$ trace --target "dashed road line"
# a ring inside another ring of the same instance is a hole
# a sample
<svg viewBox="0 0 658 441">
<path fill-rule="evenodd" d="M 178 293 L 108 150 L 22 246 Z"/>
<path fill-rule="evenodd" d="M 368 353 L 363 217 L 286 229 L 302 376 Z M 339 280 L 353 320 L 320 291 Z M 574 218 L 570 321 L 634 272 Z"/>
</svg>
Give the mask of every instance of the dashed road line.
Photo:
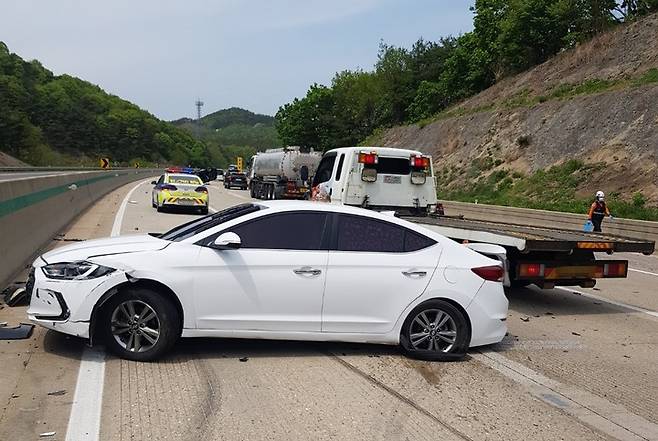
<svg viewBox="0 0 658 441">
<path fill-rule="evenodd" d="M 610 436 L 623 441 L 637 441 L 658 440 L 658 425 L 630 412 L 622 406 L 614 404 L 603 398 L 570 385 L 562 384 L 500 354 L 492 351 L 476 351 L 469 354 L 475 359 L 525 387 L 534 396 L 551 405 L 560 409 L 591 427 Z"/>
<path fill-rule="evenodd" d="M 642 313 L 648 315 L 652 317 L 658 318 L 658 312 L 633 305 L 613 300 L 603 297 L 588 293 L 575 289 L 567 287 L 556 287 L 556 289 L 572 293 L 603 302 L 627 309 Z"/>
</svg>

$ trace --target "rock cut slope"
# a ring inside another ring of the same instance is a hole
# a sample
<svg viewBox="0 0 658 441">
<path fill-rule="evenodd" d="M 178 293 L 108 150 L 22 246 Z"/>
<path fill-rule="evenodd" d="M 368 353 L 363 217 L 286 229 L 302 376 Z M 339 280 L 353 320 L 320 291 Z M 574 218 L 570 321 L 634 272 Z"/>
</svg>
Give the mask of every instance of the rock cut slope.
<svg viewBox="0 0 658 441">
<path fill-rule="evenodd" d="M 459 188 L 477 178 L 485 178 L 496 171 L 507 170 L 527 174 L 574 159 L 593 165 L 578 185 L 577 195 L 584 196 L 599 188 L 622 195 L 641 191 L 651 204 L 658 203 L 658 43 L 658 15 L 654 15 L 617 28 L 573 49 L 564 52 L 543 64 L 501 82 L 440 114 L 432 121 L 388 129 L 370 141 L 380 145 L 417 148 L 433 155 L 438 174 L 449 170 L 451 178 L 443 183 L 452 188 Z"/>
</svg>

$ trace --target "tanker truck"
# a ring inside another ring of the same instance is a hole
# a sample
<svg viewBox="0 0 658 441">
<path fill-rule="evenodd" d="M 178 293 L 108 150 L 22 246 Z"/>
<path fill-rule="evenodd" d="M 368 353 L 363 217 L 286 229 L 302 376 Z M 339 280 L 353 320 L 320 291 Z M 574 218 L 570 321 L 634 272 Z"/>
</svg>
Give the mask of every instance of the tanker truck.
<svg viewBox="0 0 658 441">
<path fill-rule="evenodd" d="M 312 149 L 306 150 L 294 146 L 275 149 L 271 149 L 258 153 L 252 158 L 249 185 L 251 197 L 262 199 L 281 199 L 285 198 L 304 199 L 310 196 L 310 182 L 316 171 L 322 156 L 322 152 L 317 152 Z"/>
</svg>

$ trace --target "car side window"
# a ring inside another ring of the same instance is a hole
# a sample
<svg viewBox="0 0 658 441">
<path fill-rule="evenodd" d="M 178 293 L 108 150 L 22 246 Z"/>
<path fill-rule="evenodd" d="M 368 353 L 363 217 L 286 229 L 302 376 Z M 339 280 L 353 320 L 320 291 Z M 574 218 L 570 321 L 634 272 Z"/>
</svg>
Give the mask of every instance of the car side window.
<svg viewBox="0 0 658 441">
<path fill-rule="evenodd" d="M 336 250 L 341 251 L 372 252 L 384 252 L 397 253 L 417 251 L 437 243 L 431 239 L 400 226 L 380 220 L 360 216 L 348 215 L 340 215 L 338 220 Z"/>
<path fill-rule="evenodd" d="M 157 180 L 157 185 L 160 185 L 164 183 L 164 175 L 161 175 L 158 181 Z"/>
<path fill-rule="evenodd" d="M 331 177 L 334 165 L 336 158 L 336 154 L 335 153 L 331 154 L 326 154 L 322 159 L 318 167 L 315 175 L 313 181 L 313 186 L 316 186 L 321 183 L 329 181 Z"/>
<path fill-rule="evenodd" d="M 239 235 L 241 239 L 241 248 L 256 249 L 318 250 L 324 250 L 328 249 L 327 241 L 325 237 L 328 215 L 323 212 L 313 212 L 301 211 L 276 214 L 258 218 L 235 226 L 224 231 L 231 231 Z"/>
<path fill-rule="evenodd" d="M 336 173 L 334 181 L 339 181 L 341 176 L 343 165 L 345 157 L 345 154 L 341 154 L 338 164 Z"/>
</svg>

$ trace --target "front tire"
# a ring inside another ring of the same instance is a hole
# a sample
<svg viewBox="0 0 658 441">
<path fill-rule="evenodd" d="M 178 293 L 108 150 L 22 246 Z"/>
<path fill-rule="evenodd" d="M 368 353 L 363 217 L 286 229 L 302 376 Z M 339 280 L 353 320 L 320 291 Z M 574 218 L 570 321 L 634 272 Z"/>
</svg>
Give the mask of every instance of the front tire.
<svg viewBox="0 0 658 441">
<path fill-rule="evenodd" d="M 138 288 L 121 292 L 110 299 L 103 309 L 103 313 L 100 317 L 100 328 L 108 349 L 122 358 L 137 361 L 149 361 L 159 358 L 175 344 L 181 334 L 179 313 L 175 306 L 161 294 L 144 288 Z"/>
<path fill-rule="evenodd" d="M 462 358 L 468 349 L 470 341 L 470 325 L 464 313 L 452 304 L 443 300 L 436 299 L 424 302 L 413 309 L 403 324 L 400 337 L 400 345 L 405 354 L 412 358 L 435 361 L 442 360 L 452 360 Z"/>
</svg>

